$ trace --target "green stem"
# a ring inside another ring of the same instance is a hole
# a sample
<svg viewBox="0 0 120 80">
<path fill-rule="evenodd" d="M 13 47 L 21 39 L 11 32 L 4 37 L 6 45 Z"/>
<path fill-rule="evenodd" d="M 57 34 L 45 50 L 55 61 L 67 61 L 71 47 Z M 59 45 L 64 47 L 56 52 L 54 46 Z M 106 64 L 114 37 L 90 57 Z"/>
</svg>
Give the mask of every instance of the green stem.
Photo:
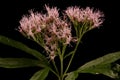
<svg viewBox="0 0 120 80">
<path fill-rule="evenodd" d="M 61 69 L 61 80 L 63 80 L 63 56 L 60 57 Z"/>
<path fill-rule="evenodd" d="M 70 66 L 74 56 L 78 46 L 80 42 L 82 37 L 81 35 L 81 38 L 79 38 L 74 50 L 71 57 L 67 67 L 64 73 L 64 76 L 62 77 L 64 77 L 68 70 Z"/>
<path fill-rule="evenodd" d="M 58 75 L 59 73 L 59 72 L 56 65 L 54 60 L 52 60 L 53 65 L 57 73 Z"/>
<path fill-rule="evenodd" d="M 63 74 L 63 58 L 66 48 L 67 45 L 63 45 L 62 51 L 61 52 L 59 47 L 58 52 L 58 53 L 60 60 L 60 76 L 59 80 L 63 80 L 64 79 Z"/>
<path fill-rule="evenodd" d="M 64 59 L 71 55 L 72 55 L 73 51 L 69 53 L 64 56 Z"/>
<path fill-rule="evenodd" d="M 50 71 L 54 74 L 59 78 L 59 76 L 53 69 L 49 67 Z"/>
<path fill-rule="evenodd" d="M 59 77 L 58 80 L 61 80 L 61 77 Z"/>
<path fill-rule="evenodd" d="M 67 46 L 66 44 L 65 44 L 62 49 L 62 55 L 63 57 Z"/>
</svg>

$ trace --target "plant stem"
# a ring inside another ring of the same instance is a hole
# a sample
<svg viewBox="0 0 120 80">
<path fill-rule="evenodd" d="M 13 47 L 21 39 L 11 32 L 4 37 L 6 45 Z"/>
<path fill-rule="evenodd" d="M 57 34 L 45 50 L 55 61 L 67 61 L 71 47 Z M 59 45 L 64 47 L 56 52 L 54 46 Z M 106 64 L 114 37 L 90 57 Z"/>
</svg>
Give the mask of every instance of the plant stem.
<svg viewBox="0 0 120 80">
<path fill-rule="evenodd" d="M 64 45 L 62 49 L 62 56 L 63 58 L 67 45 Z"/>
<path fill-rule="evenodd" d="M 58 80 L 61 80 L 61 77 L 59 76 Z"/>
<path fill-rule="evenodd" d="M 74 56 L 78 46 L 81 40 L 81 38 L 79 38 L 74 50 L 71 57 L 67 67 L 64 73 L 64 76 L 62 77 L 64 77 L 68 70 L 70 66 Z"/>
<path fill-rule="evenodd" d="M 53 73 L 59 78 L 59 76 L 53 69 L 49 67 L 50 71 Z"/>
<path fill-rule="evenodd" d="M 63 58 L 66 48 L 67 45 L 63 45 L 62 51 L 61 52 L 59 47 L 58 52 L 58 53 L 60 61 L 60 71 L 59 80 L 63 80 L 64 79 L 63 74 Z"/>
<path fill-rule="evenodd" d="M 61 75 L 61 80 L 63 80 L 63 57 L 62 54 L 60 58 L 61 68 L 61 74 L 60 77 Z"/>
<path fill-rule="evenodd" d="M 57 73 L 58 75 L 59 73 L 59 72 L 56 65 L 54 60 L 52 60 L 53 65 Z"/>
</svg>

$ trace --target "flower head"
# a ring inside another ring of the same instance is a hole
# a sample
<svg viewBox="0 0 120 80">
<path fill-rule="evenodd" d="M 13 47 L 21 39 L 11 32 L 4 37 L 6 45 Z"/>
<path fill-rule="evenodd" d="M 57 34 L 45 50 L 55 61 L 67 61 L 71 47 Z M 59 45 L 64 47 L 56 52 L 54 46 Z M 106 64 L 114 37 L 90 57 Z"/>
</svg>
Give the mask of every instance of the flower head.
<svg viewBox="0 0 120 80">
<path fill-rule="evenodd" d="M 49 18 L 55 18 L 53 19 L 58 18 L 59 18 L 59 13 L 57 7 L 51 8 L 49 6 L 45 5 L 46 11 L 47 9 L 47 14 Z"/>
<path fill-rule="evenodd" d="M 62 43 L 63 45 L 67 44 L 71 44 L 70 43 L 72 39 L 71 30 L 70 26 L 67 22 L 66 20 L 62 20 L 59 16 L 58 9 L 56 7 L 52 8 L 51 8 L 47 6 L 45 6 L 45 7 L 47 11 L 47 13 L 46 14 L 38 13 L 33 13 L 33 11 L 31 11 L 29 16 L 24 16 L 20 21 L 19 31 L 26 36 L 30 36 L 31 38 L 32 39 L 38 43 L 41 44 L 45 43 L 43 44 L 45 45 L 42 45 L 46 51 L 49 55 L 51 59 L 55 59 L 53 58 L 55 57 L 57 52 L 57 48 L 59 47 L 59 43 Z"/>
<path fill-rule="evenodd" d="M 73 22 L 77 22 L 81 23 L 82 21 L 82 23 L 86 22 L 92 24 L 90 25 L 92 28 L 100 26 L 103 22 L 102 16 L 103 18 L 104 15 L 98 10 L 99 11 L 94 11 L 93 8 L 90 8 L 88 7 L 85 9 L 77 7 L 68 7 L 66 11 L 65 11 L 68 16 L 71 20 Z"/>
<path fill-rule="evenodd" d="M 46 51 L 49 54 L 50 58 L 50 59 L 54 59 L 56 55 L 58 52 L 58 48 L 60 48 L 62 46 L 69 44 L 73 39 L 74 41 L 78 40 L 72 37 L 71 29 L 71 25 L 67 22 L 67 19 L 60 18 L 58 10 L 56 7 L 49 8 L 51 7 L 45 5 L 46 10 L 47 12 L 46 14 L 38 13 L 39 12 L 34 13 L 33 11 L 30 11 L 30 15 L 28 16 L 23 16 L 23 17 L 20 21 L 19 31 L 25 36 L 28 37 L 36 42 L 42 46 Z M 77 7 L 68 7 L 66 11 L 65 11 L 67 15 L 73 23 L 76 22 L 82 24 L 82 26 L 84 25 L 85 27 L 87 26 L 87 28 L 82 28 L 76 28 L 76 31 L 77 35 L 82 34 L 79 32 L 84 30 L 78 30 L 80 29 L 89 29 L 100 26 L 100 25 L 103 21 L 101 17 L 103 17 L 103 14 L 99 11 L 94 11 L 88 7 L 85 9 Z M 79 36 L 76 37 L 79 38 Z"/>
<path fill-rule="evenodd" d="M 20 21 L 19 31 L 26 36 L 34 38 L 34 35 L 37 33 L 41 32 L 42 28 L 43 28 L 42 24 L 43 20 L 43 15 L 39 13 L 33 13 L 33 11 L 30 11 L 30 15 L 28 16 L 23 16 L 23 17 Z"/>
</svg>

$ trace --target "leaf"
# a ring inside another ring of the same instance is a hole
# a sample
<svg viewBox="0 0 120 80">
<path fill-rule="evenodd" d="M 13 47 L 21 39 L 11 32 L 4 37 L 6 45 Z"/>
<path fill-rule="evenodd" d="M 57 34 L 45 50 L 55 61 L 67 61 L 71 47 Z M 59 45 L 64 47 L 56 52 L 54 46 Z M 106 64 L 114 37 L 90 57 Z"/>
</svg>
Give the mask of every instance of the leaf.
<svg viewBox="0 0 120 80">
<path fill-rule="evenodd" d="M 30 67 L 39 66 L 40 67 L 44 67 L 44 66 L 39 60 L 35 60 L 26 58 L 0 58 L 0 67 L 7 68 L 17 68 Z"/>
<path fill-rule="evenodd" d="M 30 54 L 31 55 L 32 55 L 42 61 L 47 65 L 48 64 L 47 61 L 46 57 L 36 50 L 30 48 L 24 44 L 20 42 L 14 40 L 1 35 L 0 36 L 0 43 L 2 43 L 9 46 L 19 49 L 25 52 Z"/>
<path fill-rule="evenodd" d="M 45 79 L 47 76 L 49 72 L 49 69 L 47 68 L 40 70 L 33 75 L 30 80 L 45 80 Z"/>
<path fill-rule="evenodd" d="M 115 79 L 118 80 L 120 80 L 120 64 L 115 63 L 112 65 L 112 69 L 115 75 Z"/>
<path fill-rule="evenodd" d="M 66 78 L 64 79 L 67 80 L 75 80 L 78 76 L 78 72 L 74 71 L 69 73 L 68 73 Z"/>
<path fill-rule="evenodd" d="M 78 69 L 77 71 L 80 73 L 86 73 L 99 74 L 103 74 L 112 78 L 116 78 L 116 73 L 115 75 L 112 69 L 112 64 L 110 64 L 120 59 L 120 51 L 118 52 L 110 53 L 106 55 L 104 55 L 104 56 L 91 61 L 85 64 L 79 68 Z"/>
</svg>

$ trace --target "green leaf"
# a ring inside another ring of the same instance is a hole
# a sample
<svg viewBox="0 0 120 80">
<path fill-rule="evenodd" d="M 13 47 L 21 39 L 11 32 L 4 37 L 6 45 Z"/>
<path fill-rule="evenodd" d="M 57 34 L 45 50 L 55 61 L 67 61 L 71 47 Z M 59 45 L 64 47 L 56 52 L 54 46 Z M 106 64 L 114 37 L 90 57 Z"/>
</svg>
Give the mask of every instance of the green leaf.
<svg viewBox="0 0 120 80">
<path fill-rule="evenodd" d="M 30 54 L 31 55 L 32 55 L 42 61 L 47 65 L 48 63 L 46 62 L 48 62 L 46 58 L 46 57 L 36 50 L 30 48 L 24 44 L 20 42 L 14 40 L 1 35 L 0 36 L 0 43 L 2 43 L 9 46 L 19 49 L 25 52 Z"/>
<path fill-rule="evenodd" d="M 106 55 L 104 55 L 104 56 L 91 61 L 85 64 L 79 68 L 78 69 L 77 71 L 80 73 L 86 73 L 99 74 L 103 74 L 112 78 L 116 78 L 116 73 L 115 75 L 112 69 L 112 63 L 120 59 L 120 51 L 118 52 L 110 53 Z"/>
<path fill-rule="evenodd" d="M 112 69 L 114 73 L 115 77 L 116 80 L 120 80 L 120 64 L 115 63 L 112 65 Z"/>
<path fill-rule="evenodd" d="M 40 67 L 44 67 L 44 66 L 39 60 L 35 60 L 26 58 L 0 58 L 0 67 L 7 68 L 17 68 L 30 67 L 39 66 Z"/>
<path fill-rule="evenodd" d="M 30 80 L 45 80 L 45 79 L 47 76 L 49 72 L 49 69 L 47 68 L 40 70 L 33 75 Z"/>
<path fill-rule="evenodd" d="M 66 78 L 64 79 L 67 80 L 76 80 L 76 79 L 78 76 L 78 72 L 74 71 L 69 73 L 68 73 Z"/>
</svg>

